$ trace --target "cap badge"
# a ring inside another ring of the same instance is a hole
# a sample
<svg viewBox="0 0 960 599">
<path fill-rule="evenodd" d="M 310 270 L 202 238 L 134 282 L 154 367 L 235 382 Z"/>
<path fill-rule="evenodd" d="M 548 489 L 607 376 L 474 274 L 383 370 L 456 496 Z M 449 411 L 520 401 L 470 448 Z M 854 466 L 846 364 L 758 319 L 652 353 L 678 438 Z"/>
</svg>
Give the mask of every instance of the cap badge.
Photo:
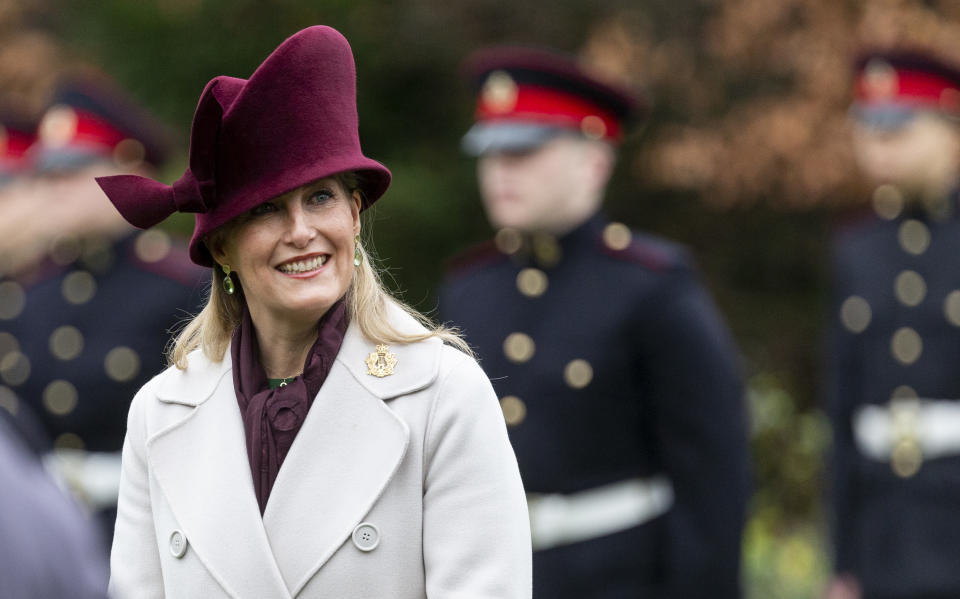
<svg viewBox="0 0 960 599">
<path fill-rule="evenodd" d="M 878 59 L 874 59 L 867 64 L 862 77 L 863 92 L 867 98 L 875 101 L 889 99 L 895 96 L 899 89 L 899 82 L 897 72 L 888 62 Z"/>
<path fill-rule="evenodd" d="M 62 147 L 66 145 L 73 139 L 77 132 L 78 118 L 76 113 L 72 108 L 62 105 L 57 105 L 46 112 L 39 126 L 39 137 L 44 144 L 50 147 Z"/>
<path fill-rule="evenodd" d="M 394 368 L 398 360 L 394 353 L 389 351 L 389 346 L 385 344 L 380 344 L 376 346 L 376 350 L 368 355 L 365 361 L 368 368 L 367 374 L 380 378 L 394 374 Z"/>
<path fill-rule="evenodd" d="M 517 85 L 511 76 L 505 71 L 499 70 L 491 73 L 482 87 L 481 98 L 484 105 L 489 112 L 501 114 L 511 112 L 516 105 L 518 93 Z"/>
</svg>

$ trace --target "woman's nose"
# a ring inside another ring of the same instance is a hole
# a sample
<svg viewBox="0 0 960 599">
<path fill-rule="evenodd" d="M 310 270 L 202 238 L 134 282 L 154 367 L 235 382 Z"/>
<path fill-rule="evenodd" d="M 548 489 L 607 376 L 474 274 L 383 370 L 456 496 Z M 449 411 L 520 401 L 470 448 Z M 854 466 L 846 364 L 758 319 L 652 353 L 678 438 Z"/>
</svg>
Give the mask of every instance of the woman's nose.
<svg viewBox="0 0 960 599">
<path fill-rule="evenodd" d="M 288 227 L 285 241 L 297 247 L 305 247 L 309 242 L 313 240 L 317 233 L 304 212 L 298 205 L 289 209 L 288 218 Z"/>
</svg>

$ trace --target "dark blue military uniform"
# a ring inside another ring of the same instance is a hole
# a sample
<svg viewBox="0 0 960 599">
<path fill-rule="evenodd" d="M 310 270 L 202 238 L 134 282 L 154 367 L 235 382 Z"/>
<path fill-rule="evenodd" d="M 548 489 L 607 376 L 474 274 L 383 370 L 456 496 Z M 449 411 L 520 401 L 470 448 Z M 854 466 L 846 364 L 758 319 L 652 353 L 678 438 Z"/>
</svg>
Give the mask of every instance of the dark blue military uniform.
<svg viewBox="0 0 960 599">
<path fill-rule="evenodd" d="M 960 222 L 954 197 L 938 218 L 917 207 L 885 218 L 870 216 L 840 230 L 834 240 L 835 297 L 832 303 L 829 402 L 835 429 L 833 504 L 838 571 L 855 573 L 867 597 L 930 598 L 960 597 L 960 460 L 960 429 L 955 429 L 953 442 L 930 430 L 929 414 L 948 426 L 960 417 L 960 261 Z"/>
<path fill-rule="evenodd" d="M 498 234 L 498 248 L 491 243 L 460 258 L 442 291 L 442 319 L 462 328 L 499 395 L 527 491 L 536 494 L 572 494 L 629 479 L 668 478 L 676 497 L 667 514 L 619 532 L 541 550 L 534 553 L 534 597 L 554 598 L 737 597 L 740 544 L 747 485 L 745 422 L 735 348 L 707 293 L 698 282 L 683 248 L 648 236 L 633 235 L 624 225 L 608 222 L 599 214 L 562 238 Z"/>
<path fill-rule="evenodd" d="M 129 403 L 139 388 L 165 366 L 164 349 L 169 341 L 171 329 L 199 308 L 203 287 L 210 274 L 190 262 L 185 250 L 161 231 L 131 234 L 116 243 L 95 239 L 77 241 L 54 251 L 54 258 L 14 279 L 0 279 L 0 401 L 14 412 L 21 403 L 40 418 L 56 449 L 81 449 L 91 452 L 120 452 L 123 442 Z M 105 518 L 112 528 L 112 517 Z"/>
<path fill-rule="evenodd" d="M 5 288 L 0 298 L 4 303 L 0 330 L 9 352 L 4 353 L 7 366 L 0 373 L 5 384 L 42 417 L 57 444 L 95 451 L 120 451 L 126 428 L 126 414 L 133 395 L 147 380 L 166 367 L 163 351 L 170 338 L 170 330 L 199 308 L 205 270 L 191 264 L 183 247 L 173 245 L 164 233 L 150 232 L 129 235 L 116 245 L 98 241 L 78 242 L 88 248 L 87 255 L 63 265 L 47 262 L 36 275 L 0 282 Z"/>
</svg>

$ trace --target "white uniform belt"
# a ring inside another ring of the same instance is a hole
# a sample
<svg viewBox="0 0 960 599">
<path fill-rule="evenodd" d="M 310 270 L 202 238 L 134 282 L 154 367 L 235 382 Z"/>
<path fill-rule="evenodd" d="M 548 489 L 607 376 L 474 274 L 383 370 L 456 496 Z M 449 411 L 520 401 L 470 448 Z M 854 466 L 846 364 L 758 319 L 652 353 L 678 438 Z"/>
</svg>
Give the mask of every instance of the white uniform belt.
<svg viewBox="0 0 960 599">
<path fill-rule="evenodd" d="M 889 461 L 896 444 L 906 441 L 914 443 L 926 458 L 960 454 L 960 401 L 918 399 L 913 400 L 895 400 L 886 406 L 870 405 L 859 408 L 853 417 L 853 432 L 858 447 L 865 456 L 882 461 Z"/>
<path fill-rule="evenodd" d="M 540 550 L 588 540 L 634 527 L 666 513 L 672 505 L 674 497 L 671 483 L 664 476 L 648 479 L 633 478 L 571 494 L 528 494 L 528 501 L 533 549 Z"/>
<path fill-rule="evenodd" d="M 118 496 L 121 472 L 121 452 L 89 452 L 81 450 L 58 449 L 46 455 L 44 463 L 48 471 L 82 502 L 93 510 L 108 508 L 116 505 Z"/>
</svg>

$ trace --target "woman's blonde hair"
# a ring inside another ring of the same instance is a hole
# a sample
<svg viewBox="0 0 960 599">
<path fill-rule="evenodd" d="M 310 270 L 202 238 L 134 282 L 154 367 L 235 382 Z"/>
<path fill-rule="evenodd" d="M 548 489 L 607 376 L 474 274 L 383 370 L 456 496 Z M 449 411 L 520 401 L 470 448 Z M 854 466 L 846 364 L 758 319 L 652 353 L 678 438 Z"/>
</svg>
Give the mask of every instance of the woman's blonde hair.
<svg viewBox="0 0 960 599">
<path fill-rule="evenodd" d="M 472 350 L 455 329 L 436 324 L 427 317 L 390 294 L 362 244 L 358 243 L 357 248 L 363 259 L 356 268 L 345 299 L 351 322 L 359 327 L 363 335 L 376 344 L 408 344 L 435 337 L 471 356 Z M 182 370 L 187 368 L 187 356 L 199 347 L 211 361 L 218 362 L 223 360 L 235 328 L 240 324 L 244 302 L 241 284 L 235 280 L 236 293 L 228 295 L 222 286 L 224 275 L 216 266 L 212 270 L 212 278 L 209 296 L 205 307 L 183 327 L 172 342 L 167 353 L 168 363 Z M 414 334 L 404 333 L 392 326 L 388 317 L 388 309 L 391 304 L 403 310 L 426 328 L 426 332 Z M 349 195 L 360 188 L 360 179 L 356 173 L 348 172 L 333 176 Z M 211 234 L 212 238 L 229 233 L 229 223 Z"/>
</svg>

